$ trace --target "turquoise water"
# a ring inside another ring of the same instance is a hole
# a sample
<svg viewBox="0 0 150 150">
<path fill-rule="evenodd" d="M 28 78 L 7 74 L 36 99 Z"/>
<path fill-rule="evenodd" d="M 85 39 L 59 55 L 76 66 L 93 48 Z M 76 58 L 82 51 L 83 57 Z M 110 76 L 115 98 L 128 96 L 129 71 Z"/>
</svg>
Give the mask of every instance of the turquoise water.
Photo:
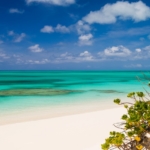
<svg viewBox="0 0 150 150">
<path fill-rule="evenodd" d="M 24 109 L 31 108 L 49 106 L 56 106 L 64 104 L 72 104 L 72 105 L 76 102 L 81 103 L 79 102 L 100 101 L 108 100 L 112 101 L 114 97 L 115 98 L 120 97 L 126 97 L 127 93 L 133 91 L 144 91 L 142 87 L 147 87 L 137 80 L 136 76 L 141 77 L 139 78 L 144 78 L 142 72 L 136 72 L 126 71 L 121 72 L 117 71 L 110 72 L 112 71 L 0 71 L 0 113 L 4 112 L 16 110 L 20 111 Z M 149 76 L 149 72 L 144 72 L 145 74 Z"/>
</svg>

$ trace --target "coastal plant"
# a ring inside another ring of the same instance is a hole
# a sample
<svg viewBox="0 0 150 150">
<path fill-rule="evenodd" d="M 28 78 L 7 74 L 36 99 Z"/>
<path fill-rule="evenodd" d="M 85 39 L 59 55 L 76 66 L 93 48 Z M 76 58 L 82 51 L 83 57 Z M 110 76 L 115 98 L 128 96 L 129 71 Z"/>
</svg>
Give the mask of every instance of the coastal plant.
<svg viewBox="0 0 150 150">
<path fill-rule="evenodd" d="M 150 102 L 149 98 L 147 98 L 143 92 L 132 92 L 128 94 L 127 97 L 132 99 L 135 102 L 131 103 L 127 102 L 123 103 L 120 99 L 115 99 L 114 102 L 115 103 L 119 105 L 124 105 L 124 107 L 127 111 L 127 114 L 122 115 L 122 118 L 123 122 L 114 124 L 114 126 L 122 130 L 119 132 L 114 131 L 110 132 L 110 136 L 106 139 L 105 138 L 105 143 L 101 145 L 102 150 L 113 150 L 111 149 L 120 150 L 150 150 Z M 146 91 L 148 96 L 150 96 L 150 94 Z M 150 86 L 150 82 L 148 85 Z"/>
</svg>

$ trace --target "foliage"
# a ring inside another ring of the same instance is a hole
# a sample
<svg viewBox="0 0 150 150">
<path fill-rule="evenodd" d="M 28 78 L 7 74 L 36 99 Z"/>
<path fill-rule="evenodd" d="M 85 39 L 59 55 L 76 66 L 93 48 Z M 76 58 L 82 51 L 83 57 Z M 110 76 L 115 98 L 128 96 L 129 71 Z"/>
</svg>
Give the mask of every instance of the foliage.
<svg viewBox="0 0 150 150">
<path fill-rule="evenodd" d="M 115 99 L 114 102 L 115 103 L 119 105 L 124 105 L 125 109 L 127 110 L 127 114 L 124 114 L 121 119 L 125 122 L 120 123 L 116 125 L 115 126 L 123 130 L 122 132 L 114 132 L 116 131 L 110 132 L 110 137 L 106 139 L 104 144 L 101 145 L 101 148 L 104 150 L 116 149 L 121 150 L 150 150 L 150 138 L 147 136 L 150 135 L 150 103 L 149 99 L 145 96 L 143 92 L 132 92 L 127 95 L 127 97 L 132 98 L 134 101 L 134 103 L 121 103 L 121 100 L 119 99 Z"/>
</svg>

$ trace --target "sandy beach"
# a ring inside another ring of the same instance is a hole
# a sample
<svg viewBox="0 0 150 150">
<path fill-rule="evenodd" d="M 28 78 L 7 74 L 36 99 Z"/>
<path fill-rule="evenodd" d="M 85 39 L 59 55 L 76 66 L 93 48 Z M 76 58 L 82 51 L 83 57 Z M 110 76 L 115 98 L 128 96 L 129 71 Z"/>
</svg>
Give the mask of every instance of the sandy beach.
<svg viewBox="0 0 150 150">
<path fill-rule="evenodd" d="M 113 123 L 120 122 L 120 117 L 121 119 L 122 114 L 126 112 L 125 108 L 120 107 L 116 108 L 86 113 L 72 115 L 53 118 L 33 121 L 30 121 L 18 123 L 3 125 L 0 126 L 0 149 L 5 150 L 61 150 L 59 149 L 66 150 L 101 150 L 100 145 L 104 142 L 105 138 L 109 136 L 109 131 L 113 130 L 117 130 L 113 125 Z"/>
<path fill-rule="evenodd" d="M 6 72 L 2 71 L 0 75 L 1 77 L 0 96 L 0 150 L 74 150 L 101 150 L 100 146 L 108 136 L 110 131 L 117 130 L 113 125 L 113 123 L 120 122 L 120 119 L 126 110 L 120 106 L 113 103 L 113 99 L 119 98 L 123 101 L 131 101 L 125 97 L 129 91 L 140 91 L 141 87 L 140 83 L 136 84 L 135 76 L 138 72 L 98 71 L 32 71 L 14 71 Z"/>
</svg>

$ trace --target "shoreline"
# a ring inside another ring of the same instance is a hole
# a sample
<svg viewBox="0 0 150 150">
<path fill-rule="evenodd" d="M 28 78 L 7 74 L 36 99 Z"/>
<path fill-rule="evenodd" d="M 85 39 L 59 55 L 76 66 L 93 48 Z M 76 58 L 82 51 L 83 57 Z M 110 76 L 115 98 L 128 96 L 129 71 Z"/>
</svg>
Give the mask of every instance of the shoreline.
<svg viewBox="0 0 150 150">
<path fill-rule="evenodd" d="M 83 114 L 87 113 L 101 111 L 115 108 L 119 108 L 122 106 L 119 106 L 113 103 L 113 100 L 105 99 L 105 101 L 102 101 L 97 99 L 95 100 L 82 101 L 77 101 L 77 102 L 64 104 L 40 107 L 31 108 L 15 111 L 9 111 L 4 113 L 0 113 L 0 126 L 4 125 L 17 123 L 24 122 L 40 120 L 54 118 L 79 114 Z M 121 98 L 123 102 L 124 101 L 128 101 L 127 98 Z"/>
<path fill-rule="evenodd" d="M 118 106 L 111 101 L 97 101 L 93 102 L 89 101 L 90 102 L 81 102 L 66 104 L 57 105 L 53 106 L 47 106 L 43 107 L 31 108 L 25 109 L 21 111 L 20 110 L 16 111 L 10 111 L 6 113 L 3 114 L 2 112 L 0 115 L 0 126 L 10 124 L 25 122 L 32 121 L 47 119 L 54 118 L 62 117 L 67 116 L 79 114 L 83 114 L 93 112 L 101 111 L 114 108 L 118 108 Z"/>
<path fill-rule="evenodd" d="M 113 126 L 113 123 L 120 122 L 121 115 L 127 111 L 122 107 L 116 108 L 98 111 L 72 115 L 53 118 L 39 120 L 35 121 L 31 121 L 0 126 L 0 148 L 7 150 L 34 150 L 32 149 L 40 150 L 42 149 L 47 150 L 51 149 L 58 150 L 62 149 L 69 150 L 99 150 L 101 145 L 105 140 L 108 136 L 110 131 L 115 130 L 119 130 Z"/>
</svg>

